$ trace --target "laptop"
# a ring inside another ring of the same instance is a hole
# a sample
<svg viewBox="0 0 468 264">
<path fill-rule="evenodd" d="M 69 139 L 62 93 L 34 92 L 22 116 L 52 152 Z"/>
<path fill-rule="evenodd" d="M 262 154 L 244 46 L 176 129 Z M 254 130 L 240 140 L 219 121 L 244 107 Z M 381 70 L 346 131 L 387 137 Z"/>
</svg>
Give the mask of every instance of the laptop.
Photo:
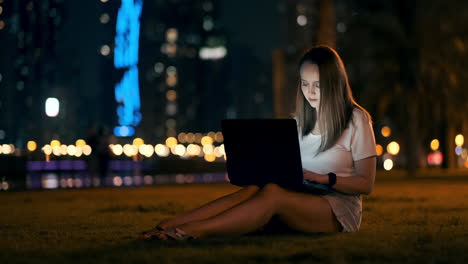
<svg viewBox="0 0 468 264">
<path fill-rule="evenodd" d="M 275 183 L 285 188 L 300 191 L 306 191 L 321 194 L 325 194 L 333 190 L 326 185 L 303 180 L 303 173 L 298 135 L 297 125 L 295 119 L 225 119 L 221 121 L 221 126 L 224 139 L 224 147 L 226 155 L 226 164 L 228 176 L 230 183 L 238 186 L 257 185 L 262 186 L 268 183 Z"/>
</svg>

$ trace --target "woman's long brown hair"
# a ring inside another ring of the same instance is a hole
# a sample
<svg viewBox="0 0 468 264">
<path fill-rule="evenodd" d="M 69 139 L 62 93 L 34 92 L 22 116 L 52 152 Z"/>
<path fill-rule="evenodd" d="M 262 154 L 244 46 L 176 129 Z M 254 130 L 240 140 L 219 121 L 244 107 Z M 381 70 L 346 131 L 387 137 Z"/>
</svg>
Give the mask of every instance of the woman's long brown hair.
<svg viewBox="0 0 468 264">
<path fill-rule="evenodd" d="M 296 100 L 296 110 L 294 114 L 297 119 L 302 138 L 312 131 L 317 123 L 321 131 L 321 143 L 318 153 L 325 151 L 332 147 L 337 141 L 347 127 L 352 118 L 353 111 L 356 107 L 360 109 L 371 119 L 370 114 L 362 107 L 356 103 L 353 97 L 344 65 L 340 57 L 336 51 L 330 47 L 323 45 L 319 45 L 307 51 L 300 60 L 298 66 L 298 73 L 303 63 L 308 63 L 317 65 L 319 69 L 320 95 L 319 116 L 317 121 L 317 111 L 309 103 L 302 92 L 300 78 L 299 79 Z"/>
</svg>

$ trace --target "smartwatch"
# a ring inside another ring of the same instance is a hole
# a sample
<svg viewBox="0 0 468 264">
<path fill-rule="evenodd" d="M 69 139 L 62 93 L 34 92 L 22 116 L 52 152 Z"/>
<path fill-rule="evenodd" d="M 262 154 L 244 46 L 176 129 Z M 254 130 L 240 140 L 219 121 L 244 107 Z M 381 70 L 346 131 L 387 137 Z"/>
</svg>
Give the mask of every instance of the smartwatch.
<svg viewBox="0 0 468 264">
<path fill-rule="evenodd" d="M 329 183 L 327 184 L 329 187 L 333 187 L 331 186 L 335 185 L 336 181 L 336 174 L 332 172 L 331 172 L 327 174 L 329 179 Z"/>
</svg>

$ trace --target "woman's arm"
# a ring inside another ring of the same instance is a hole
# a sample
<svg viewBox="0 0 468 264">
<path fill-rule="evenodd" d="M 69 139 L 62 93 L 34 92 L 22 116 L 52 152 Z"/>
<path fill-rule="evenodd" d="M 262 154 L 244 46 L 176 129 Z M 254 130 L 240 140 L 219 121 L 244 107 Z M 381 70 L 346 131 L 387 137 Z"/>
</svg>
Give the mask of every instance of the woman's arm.
<svg viewBox="0 0 468 264">
<path fill-rule="evenodd" d="M 355 168 L 354 175 L 349 177 L 343 177 L 337 176 L 336 182 L 332 189 L 345 193 L 354 194 L 364 194 L 368 195 L 372 192 L 374 185 L 376 170 L 376 157 L 374 156 L 367 158 L 361 160 L 355 161 L 354 166 Z M 304 169 L 304 179 L 324 184 L 329 184 L 328 175 L 320 174 L 309 171 Z"/>
</svg>

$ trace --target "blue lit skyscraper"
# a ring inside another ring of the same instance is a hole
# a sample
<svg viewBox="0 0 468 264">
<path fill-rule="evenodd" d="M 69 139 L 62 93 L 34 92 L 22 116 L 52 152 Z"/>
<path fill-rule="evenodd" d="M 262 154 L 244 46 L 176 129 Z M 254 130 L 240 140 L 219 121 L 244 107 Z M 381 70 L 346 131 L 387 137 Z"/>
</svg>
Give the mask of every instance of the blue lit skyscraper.
<svg viewBox="0 0 468 264">
<path fill-rule="evenodd" d="M 120 9 L 119 9 L 117 18 L 114 57 L 114 66 L 118 69 L 124 69 L 125 71 L 119 83 L 115 87 L 115 98 L 118 104 L 117 111 L 119 126 L 115 127 L 114 132 L 116 136 L 134 136 L 134 127 L 138 125 L 141 119 L 140 104 L 140 98 L 138 74 L 138 50 L 139 42 L 140 18 L 142 7 L 142 0 L 122 0 Z"/>
</svg>

